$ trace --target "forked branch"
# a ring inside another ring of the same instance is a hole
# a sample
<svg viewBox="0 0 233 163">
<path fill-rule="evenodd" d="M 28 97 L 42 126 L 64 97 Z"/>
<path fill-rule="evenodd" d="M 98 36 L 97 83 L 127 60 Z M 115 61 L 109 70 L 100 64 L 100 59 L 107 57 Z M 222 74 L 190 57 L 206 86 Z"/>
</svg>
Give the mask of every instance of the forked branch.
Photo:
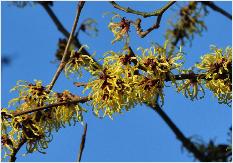
<svg viewBox="0 0 233 163">
<path fill-rule="evenodd" d="M 165 6 L 158 10 L 156 10 L 152 12 L 143 12 L 132 9 L 128 7 L 126 8 L 119 5 L 115 2 L 114 1 L 110 1 L 110 2 L 113 6 L 115 8 L 125 12 L 134 14 L 139 15 L 145 17 L 143 18 L 154 16 L 158 16 L 164 13 L 171 5 L 175 3 L 175 1 L 171 1 L 166 4 Z"/>
<path fill-rule="evenodd" d="M 129 8 L 126 8 L 122 7 L 115 2 L 113 1 L 109 2 L 116 8 L 120 10 L 124 11 L 128 13 L 130 13 L 138 15 L 145 17 L 144 18 L 152 16 L 157 16 L 156 22 L 151 27 L 144 31 L 143 30 L 141 27 L 141 19 L 139 18 L 134 22 L 133 23 L 136 29 L 138 35 L 142 38 L 143 38 L 148 34 L 155 29 L 156 29 L 160 27 L 160 22 L 162 18 L 164 12 L 175 3 L 175 1 L 171 1 L 166 4 L 165 6 L 158 10 L 156 10 L 153 12 L 143 12 L 134 10 L 128 7 Z"/>
</svg>

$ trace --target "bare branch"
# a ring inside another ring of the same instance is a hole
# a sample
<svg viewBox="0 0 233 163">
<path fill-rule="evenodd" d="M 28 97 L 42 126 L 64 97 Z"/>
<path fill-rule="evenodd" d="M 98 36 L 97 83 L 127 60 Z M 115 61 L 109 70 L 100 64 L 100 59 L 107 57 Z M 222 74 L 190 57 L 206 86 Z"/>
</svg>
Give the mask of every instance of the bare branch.
<svg viewBox="0 0 233 163">
<path fill-rule="evenodd" d="M 158 16 L 155 24 L 154 24 L 146 30 L 144 32 L 143 29 L 141 27 L 141 19 L 139 18 L 135 21 L 134 25 L 136 29 L 138 35 L 142 38 L 143 38 L 148 34 L 155 29 L 158 29 L 160 26 L 160 21 L 162 16 L 160 16 L 162 15 Z"/>
<path fill-rule="evenodd" d="M 55 83 L 59 76 L 66 64 L 67 56 L 68 58 L 68 52 L 67 54 L 70 45 L 72 42 L 73 37 L 76 29 L 80 14 L 81 14 L 81 11 L 85 3 L 85 1 L 80 1 L 78 4 L 76 15 L 72 29 L 66 46 L 62 59 L 58 68 L 48 88 L 48 90 L 51 90 L 53 87 Z"/>
<path fill-rule="evenodd" d="M 115 8 L 121 10 L 125 12 L 134 14 L 139 15 L 144 17 L 144 18 L 152 16 L 158 16 L 164 13 L 171 5 L 175 3 L 175 1 L 171 1 L 167 3 L 164 7 L 158 10 L 156 10 L 152 12 L 143 12 L 135 10 L 132 9 L 128 7 L 129 8 L 125 8 L 119 5 L 115 2 L 114 1 L 110 1 L 110 2 L 113 6 Z"/>
<path fill-rule="evenodd" d="M 168 2 L 165 6 L 160 9 L 153 12 L 142 12 L 134 10 L 128 7 L 129 8 L 126 8 L 122 7 L 113 1 L 109 2 L 116 8 L 120 10 L 124 11 L 128 13 L 132 13 L 134 14 L 143 16 L 144 18 L 152 16 L 157 16 L 156 22 L 151 27 L 144 31 L 143 30 L 141 27 L 141 19 L 139 18 L 134 22 L 132 22 L 134 25 L 136 29 L 138 35 L 142 38 L 143 38 L 148 34 L 155 29 L 159 28 L 160 26 L 160 22 L 163 14 L 169 7 L 173 5 L 176 1 L 172 1 Z"/>
<path fill-rule="evenodd" d="M 87 129 L 87 122 L 84 127 L 84 129 L 81 141 L 80 145 L 80 149 L 78 155 L 78 162 L 80 162 L 82 158 L 82 154 L 85 146 L 86 137 Z"/>
<path fill-rule="evenodd" d="M 64 27 L 58 19 L 50 7 L 46 4 L 39 1 L 38 3 L 42 5 L 42 6 L 46 11 L 51 18 L 55 24 L 58 30 L 62 33 L 63 33 L 68 39 L 70 35 L 69 33 Z"/>
<path fill-rule="evenodd" d="M 205 5 L 218 12 L 225 16 L 229 19 L 232 20 L 232 15 L 223 9 L 219 7 L 215 4 L 213 3 L 215 2 L 209 1 L 200 1 L 201 3 Z"/>
<path fill-rule="evenodd" d="M 87 83 L 78 82 L 74 82 L 73 84 L 78 87 L 80 87 L 85 86 L 83 87 L 87 86 Z"/>
<path fill-rule="evenodd" d="M 166 6 L 161 9 L 157 17 L 156 22 L 156 23 L 151 26 L 151 27 L 144 31 L 143 30 L 141 27 L 141 20 L 139 17 L 134 24 L 138 35 L 142 38 L 143 38 L 148 34 L 155 29 L 158 29 L 160 26 L 160 24 L 163 14 L 171 5 L 175 3 L 175 1 L 170 1 L 172 2 L 169 2 Z"/>
</svg>

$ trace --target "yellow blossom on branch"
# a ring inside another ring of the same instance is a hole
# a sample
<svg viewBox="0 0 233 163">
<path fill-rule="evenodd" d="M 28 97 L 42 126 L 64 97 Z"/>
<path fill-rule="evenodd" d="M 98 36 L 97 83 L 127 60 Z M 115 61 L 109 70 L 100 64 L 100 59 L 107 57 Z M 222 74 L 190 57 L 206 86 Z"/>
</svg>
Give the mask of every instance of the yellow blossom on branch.
<svg viewBox="0 0 233 163">
<path fill-rule="evenodd" d="M 114 39 L 111 43 L 113 44 L 117 41 L 119 41 L 125 38 L 127 43 L 127 39 L 129 39 L 128 33 L 130 26 L 130 21 L 129 21 L 123 17 L 123 19 L 121 16 L 117 15 L 115 15 L 112 19 L 112 21 L 115 17 L 119 17 L 121 18 L 121 21 L 119 22 L 113 22 L 111 21 L 108 26 L 108 27 L 112 32 L 115 38 Z"/>
<path fill-rule="evenodd" d="M 189 75 L 190 77 L 190 79 L 182 80 L 177 84 L 177 90 L 178 92 L 182 92 L 186 98 L 190 98 L 192 100 L 196 99 L 200 99 L 204 98 L 205 93 L 204 89 L 202 85 L 202 80 L 196 77 L 196 76 L 193 71 L 188 70 L 184 70 L 180 72 L 183 74 L 185 74 L 184 73 Z"/>
<path fill-rule="evenodd" d="M 212 47 L 213 53 L 207 54 L 200 58 L 202 59 L 201 63 L 197 64 L 196 65 L 200 72 L 202 72 L 206 73 L 206 81 L 205 83 L 206 87 L 210 89 L 214 94 L 214 95 L 218 97 L 219 103 L 224 103 L 230 105 L 231 105 L 232 97 L 232 48 L 228 47 L 225 50 L 216 48 L 217 47 Z"/>
</svg>

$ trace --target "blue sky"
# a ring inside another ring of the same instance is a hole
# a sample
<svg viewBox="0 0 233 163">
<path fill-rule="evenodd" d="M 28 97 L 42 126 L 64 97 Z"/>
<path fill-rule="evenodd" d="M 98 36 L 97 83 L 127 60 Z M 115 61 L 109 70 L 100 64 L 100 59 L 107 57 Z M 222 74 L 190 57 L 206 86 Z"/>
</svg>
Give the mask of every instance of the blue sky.
<svg viewBox="0 0 233 163">
<path fill-rule="evenodd" d="M 88 122 L 88 129 L 85 149 L 83 155 L 83 161 L 192 161 L 193 159 L 186 151 L 182 152 L 180 143 L 175 136 L 161 118 L 151 109 L 143 105 L 139 105 L 132 110 L 121 115 L 114 116 L 114 121 L 108 118 L 98 119 L 92 115 L 91 111 L 85 115 L 85 121 Z M 15 85 L 17 80 L 24 80 L 32 82 L 35 79 L 42 80 L 46 85 L 50 82 L 58 64 L 51 62 L 55 60 L 55 55 L 58 39 L 63 37 L 42 7 L 38 5 L 28 6 L 22 9 L 14 6 L 10 6 L 8 2 L 2 2 L 1 9 L 2 36 L 1 50 L 3 55 L 13 57 L 12 64 L 2 68 L 1 99 L 2 106 L 6 107 L 9 100 L 17 95 L 8 91 Z M 226 143 L 228 129 L 231 125 L 232 117 L 232 110 L 227 106 L 218 104 L 217 99 L 213 96 L 211 92 L 207 91 L 204 99 L 196 101 L 191 101 L 187 99 L 181 94 L 176 93 L 175 88 L 165 88 L 165 99 L 164 110 L 187 137 L 199 137 L 206 141 L 213 139 L 218 143 Z M 186 54 L 186 68 L 200 61 L 200 56 L 210 51 L 209 46 L 214 44 L 222 48 L 231 45 L 232 36 L 231 21 L 220 14 L 209 9 L 210 13 L 204 19 L 206 23 L 208 30 L 203 32 L 203 37 L 195 36 L 191 46 L 183 47 Z M 109 50 L 119 51 L 122 47 L 122 43 L 111 44 L 113 37 L 112 33 L 108 30 L 107 26 L 110 20 L 110 16 L 103 17 L 104 12 L 114 11 L 128 18 L 135 19 L 139 17 L 131 14 L 126 14 L 115 9 L 107 2 L 87 2 L 83 10 L 80 18 L 80 22 L 90 17 L 97 20 L 98 24 L 99 33 L 97 38 L 91 38 L 85 34 L 81 33 L 79 37 L 80 41 L 90 47 L 89 53 L 97 52 L 96 58 L 101 57 L 103 53 Z M 26 151 L 24 147 L 17 156 L 17 161 L 76 161 L 83 128 L 80 124 L 62 129 L 58 133 L 54 133 L 54 139 L 46 150 L 47 154 L 45 155 L 38 153 L 30 154 L 25 157 L 20 156 Z M 161 22 L 161 27 L 142 39 L 135 35 L 135 31 L 132 27 L 130 34 L 131 38 L 131 45 L 135 52 L 138 46 L 146 48 L 150 46 L 152 41 L 162 44 L 165 40 L 164 36 L 165 32 L 168 27 L 167 20 L 173 16 L 178 11 L 176 4 L 172 10 L 168 10 L 164 15 Z M 75 2 L 56 2 L 52 8 L 55 12 L 66 28 L 70 31 L 74 20 L 76 4 Z M 119 2 L 125 6 L 129 6 L 135 9 L 151 11 L 164 5 L 166 2 Z M 67 80 L 64 75 L 62 73 L 54 87 L 54 91 L 62 91 L 67 89 L 72 92 L 80 95 L 81 89 L 77 89 L 72 83 L 76 80 Z M 216 4 L 231 13 L 231 2 L 216 2 Z M 148 18 L 143 20 L 142 27 L 145 28 L 153 24 L 154 18 Z M 84 74 L 85 81 L 91 76 Z M 87 110 L 92 110 L 88 106 Z"/>
</svg>

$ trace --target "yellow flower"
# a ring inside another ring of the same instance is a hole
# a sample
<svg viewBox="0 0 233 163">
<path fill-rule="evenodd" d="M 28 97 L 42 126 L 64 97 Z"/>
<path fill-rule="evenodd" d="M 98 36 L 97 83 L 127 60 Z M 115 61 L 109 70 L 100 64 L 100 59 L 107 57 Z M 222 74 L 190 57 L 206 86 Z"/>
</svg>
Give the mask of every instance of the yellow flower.
<svg viewBox="0 0 233 163">
<path fill-rule="evenodd" d="M 19 80 L 21 81 L 18 81 L 16 86 L 10 90 L 13 91 L 18 91 L 19 95 L 19 97 L 15 98 L 10 101 L 9 100 L 9 105 L 14 105 L 18 102 L 19 103 L 23 101 L 25 102 L 25 104 L 20 106 L 24 106 L 20 108 L 23 110 L 25 110 L 32 107 L 37 107 L 45 105 L 48 101 L 47 101 L 49 98 L 49 93 L 46 89 L 46 87 L 42 86 L 42 81 L 36 80 L 35 79 L 35 84 L 29 83 L 25 81 Z"/>
<path fill-rule="evenodd" d="M 127 50 L 120 53 L 116 53 L 112 51 L 106 53 L 111 55 L 104 58 L 103 70 L 100 70 L 95 73 L 96 77 L 91 81 L 87 84 L 86 89 L 91 89 L 92 104 L 94 108 L 94 112 L 99 116 L 99 111 L 103 111 L 104 115 L 108 115 L 110 118 L 115 113 L 122 113 L 123 109 L 129 110 L 133 106 L 138 103 L 148 102 L 150 103 L 156 100 L 157 95 L 160 95 L 163 104 L 164 98 L 163 92 L 164 82 L 167 76 L 172 75 L 171 70 L 178 69 L 182 64 L 175 62 L 183 57 L 179 56 L 180 55 L 175 56 L 171 55 L 167 57 L 165 48 L 154 48 L 155 53 L 149 50 L 149 56 L 137 57 L 132 56 Z M 143 72 L 145 73 L 139 74 L 139 66 L 144 66 Z M 154 61 L 148 63 L 148 65 L 144 62 L 152 60 Z M 158 55 L 154 54 L 158 52 Z"/>
<path fill-rule="evenodd" d="M 108 26 L 108 28 L 113 32 L 115 39 L 110 43 L 114 44 L 117 41 L 119 41 L 123 39 L 124 37 L 128 38 L 128 33 L 130 26 L 130 22 L 123 17 L 120 22 L 116 23 L 114 22 L 110 22 Z"/>
<path fill-rule="evenodd" d="M 201 57 L 202 61 L 198 64 L 196 64 L 196 67 L 201 71 L 199 72 L 204 72 L 206 75 L 206 87 L 213 91 L 214 95 L 218 97 L 219 103 L 224 103 L 230 105 L 231 105 L 232 97 L 232 48 L 228 47 L 227 47 L 224 52 L 223 49 L 219 49 L 215 47 L 211 49 L 215 52 L 211 54 L 206 54 L 205 56 Z"/>
<path fill-rule="evenodd" d="M 113 113 L 122 113 L 123 106 L 124 107 L 125 107 L 127 111 L 133 104 L 131 99 L 129 95 L 128 97 L 128 92 L 130 92 L 132 88 L 130 87 L 131 83 L 129 83 L 130 79 L 129 80 L 130 77 L 126 78 L 122 78 L 120 73 L 119 67 L 115 67 L 115 69 L 108 67 L 104 67 L 104 70 L 100 73 L 98 77 L 87 85 L 86 89 L 91 88 L 92 106 L 93 104 L 94 109 L 94 113 L 99 116 L 99 111 L 102 110 L 104 114 L 104 116 L 107 115 L 111 118 Z"/>
<path fill-rule="evenodd" d="M 138 76 L 137 79 L 137 83 L 136 81 L 134 87 L 135 97 L 134 95 L 135 100 L 139 102 L 140 103 L 146 102 L 148 103 L 152 103 L 156 102 L 157 98 L 158 94 L 161 100 L 162 106 L 164 103 L 164 96 L 163 92 L 164 84 L 164 80 L 159 79 L 161 78 L 156 78 L 153 76 L 143 77 L 145 76 Z"/>
<path fill-rule="evenodd" d="M 167 54 L 167 46 L 168 42 L 166 41 L 163 47 L 157 46 L 159 47 L 154 46 L 148 49 L 138 48 L 142 50 L 142 57 L 137 57 L 139 58 L 140 66 L 141 64 L 144 68 L 143 70 L 148 74 L 153 76 L 162 80 L 166 80 L 167 77 L 170 77 L 172 80 L 172 71 L 175 70 L 179 70 L 179 69 L 182 65 L 181 59 L 182 61 L 183 57 L 180 52 L 176 54 Z"/>
<path fill-rule="evenodd" d="M 66 65 L 65 64 L 65 69 L 64 69 L 66 77 L 68 77 L 72 74 L 76 74 L 80 77 L 82 76 L 81 69 L 84 65 L 85 66 L 86 62 L 87 59 L 90 63 L 89 62 L 89 67 L 85 67 L 83 68 L 87 69 L 90 68 L 89 72 L 90 70 L 91 72 L 91 67 L 95 64 L 93 58 L 87 55 L 82 54 L 81 52 L 84 47 L 86 47 L 87 46 L 83 46 L 77 51 L 73 50 L 71 53 L 71 55 Z"/>
<path fill-rule="evenodd" d="M 85 110 L 78 104 L 68 104 L 64 105 L 34 112 L 30 114 L 26 114 L 14 117 L 8 109 L 2 109 L 2 132 L 5 137 L 3 137 L 4 141 L 4 150 L 6 153 L 5 157 L 9 153 L 11 154 L 13 150 L 18 144 L 23 136 L 26 140 L 26 145 L 27 153 L 31 153 L 37 151 L 44 153 L 42 150 L 47 148 L 49 143 L 52 139 L 52 131 L 58 131 L 61 127 L 65 127 L 67 124 L 71 125 L 71 123 L 82 122 L 83 118 L 82 114 Z M 74 95 L 67 91 L 62 92 L 64 93 L 56 93 L 47 91 L 47 87 L 42 86 L 42 82 L 35 79 L 35 84 L 29 83 L 25 81 L 18 81 L 16 86 L 11 91 L 19 91 L 19 97 L 15 98 L 8 103 L 11 105 L 15 105 L 16 107 L 15 113 L 25 110 L 43 106 L 50 104 L 62 102 L 68 102 L 74 100 L 78 97 Z"/>
<path fill-rule="evenodd" d="M 91 81 L 87 85 L 86 89 L 91 89 L 92 104 L 94 108 L 94 113 L 99 116 L 99 111 L 103 112 L 104 116 L 107 115 L 111 118 L 114 113 L 122 113 L 123 109 L 129 110 L 133 106 L 135 102 L 132 91 L 135 80 L 134 79 L 134 73 L 137 69 L 137 66 L 132 66 L 131 61 L 136 58 L 130 56 L 124 52 L 120 53 L 116 53 L 112 51 L 105 53 L 110 55 L 104 58 L 103 70 L 97 70 L 95 73 L 95 78 Z"/>
</svg>

